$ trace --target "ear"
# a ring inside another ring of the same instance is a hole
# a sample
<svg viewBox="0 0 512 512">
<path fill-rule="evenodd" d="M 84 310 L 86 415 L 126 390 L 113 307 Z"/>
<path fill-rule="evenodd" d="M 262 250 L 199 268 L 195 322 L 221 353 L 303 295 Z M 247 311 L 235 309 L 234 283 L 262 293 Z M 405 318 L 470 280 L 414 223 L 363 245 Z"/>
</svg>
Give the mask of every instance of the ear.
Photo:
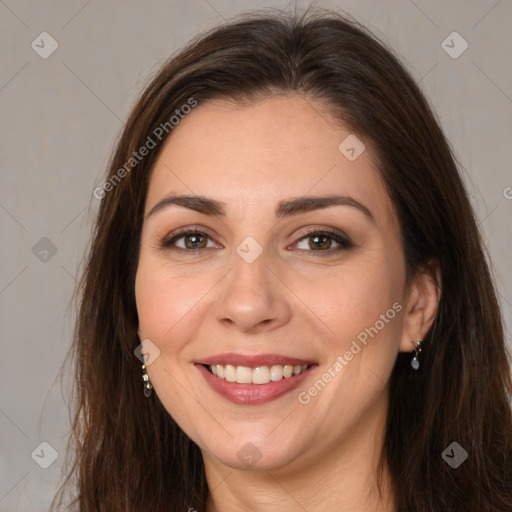
<svg viewBox="0 0 512 512">
<path fill-rule="evenodd" d="M 404 322 L 399 352 L 411 352 L 418 341 L 422 341 L 431 327 L 436 316 L 441 295 L 441 276 L 438 261 L 430 261 L 425 265 L 418 269 L 410 284 L 404 311 Z"/>
</svg>

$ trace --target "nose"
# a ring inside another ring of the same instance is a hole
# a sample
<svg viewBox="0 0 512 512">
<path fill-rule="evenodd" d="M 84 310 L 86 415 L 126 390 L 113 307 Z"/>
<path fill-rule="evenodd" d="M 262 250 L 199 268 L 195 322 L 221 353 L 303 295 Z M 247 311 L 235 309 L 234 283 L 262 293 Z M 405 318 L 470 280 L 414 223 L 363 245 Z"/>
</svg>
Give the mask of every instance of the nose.
<svg viewBox="0 0 512 512">
<path fill-rule="evenodd" d="M 288 295 L 289 291 L 276 276 L 276 271 L 270 268 L 266 257 L 264 253 L 255 261 L 248 263 L 235 254 L 234 269 L 228 273 L 224 282 L 215 307 L 216 318 L 226 327 L 235 328 L 245 333 L 258 333 L 267 330 L 272 330 L 287 323 L 291 317 L 291 306 Z"/>
</svg>

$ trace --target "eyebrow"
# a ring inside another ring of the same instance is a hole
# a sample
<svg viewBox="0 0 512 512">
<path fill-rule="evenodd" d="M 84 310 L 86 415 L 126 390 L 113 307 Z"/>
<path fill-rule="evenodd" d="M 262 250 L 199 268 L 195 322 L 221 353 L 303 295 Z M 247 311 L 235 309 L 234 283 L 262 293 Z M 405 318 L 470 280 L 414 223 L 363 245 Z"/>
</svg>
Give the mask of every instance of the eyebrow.
<svg viewBox="0 0 512 512">
<path fill-rule="evenodd" d="M 356 208 L 360 211 L 374 223 L 376 222 L 370 210 L 364 205 L 358 201 L 348 196 L 331 195 L 329 196 L 306 196 L 284 200 L 279 203 L 276 209 L 275 214 L 276 219 L 280 220 L 286 217 L 320 209 L 323 209 L 334 206 L 347 206 Z M 220 217 L 226 217 L 226 203 L 208 197 L 195 195 L 177 195 L 171 194 L 161 200 L 153 206 L 146 216 L 147 219 L 159 212 L 173 205 L 183 207 L 206 215 Z"/>
</svg>

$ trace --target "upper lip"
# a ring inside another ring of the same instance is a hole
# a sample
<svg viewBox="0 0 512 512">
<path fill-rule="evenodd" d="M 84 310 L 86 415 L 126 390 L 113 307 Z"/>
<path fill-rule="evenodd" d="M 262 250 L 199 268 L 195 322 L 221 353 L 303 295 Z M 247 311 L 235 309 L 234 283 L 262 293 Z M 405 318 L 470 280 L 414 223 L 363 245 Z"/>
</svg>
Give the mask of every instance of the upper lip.
<svg viewBox="0 0 512 512">
<path fill-rule="evenodd" d="M 215 355 L 202 359 L 196 361 L 196 364 L 212 365 L 217 364 L 225 366 L 229 364 L 235 366 L 253 367 L 279 365 L 309 365 L 316 364 L 316 362 L 311 360 L 299 359 L 299 358 L 276 354 L 270 354 L 248 355 L 233 353 L 224 353 Z"/>
</svg>

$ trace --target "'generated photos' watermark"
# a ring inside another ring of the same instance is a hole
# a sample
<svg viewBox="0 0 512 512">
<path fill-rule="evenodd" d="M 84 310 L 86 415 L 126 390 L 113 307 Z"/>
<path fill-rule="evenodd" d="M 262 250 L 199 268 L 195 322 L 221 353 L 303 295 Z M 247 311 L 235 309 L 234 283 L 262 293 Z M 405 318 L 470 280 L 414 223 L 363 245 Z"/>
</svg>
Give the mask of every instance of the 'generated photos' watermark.
<svg viewBox="0 0 512 512">
<path fill-rule="evenodd" d="M 100 187 L 95 188 L 92 195 L 99 200 L 103 199 L 108 192 L 112 191 L 119 182 L 125 177 L 157 146 L 159 142 L 163 140 L 185 116 L 191 112 L 193 108 L 197 106 L 198 102 L 192 96 L 180 108 L 175 110 L 173 115 L 165 122 L 156 127 L 153 131 L 147 138 L 145 144 L 136 151 L 133 152 L 131 157 Z"/>
</svg>

